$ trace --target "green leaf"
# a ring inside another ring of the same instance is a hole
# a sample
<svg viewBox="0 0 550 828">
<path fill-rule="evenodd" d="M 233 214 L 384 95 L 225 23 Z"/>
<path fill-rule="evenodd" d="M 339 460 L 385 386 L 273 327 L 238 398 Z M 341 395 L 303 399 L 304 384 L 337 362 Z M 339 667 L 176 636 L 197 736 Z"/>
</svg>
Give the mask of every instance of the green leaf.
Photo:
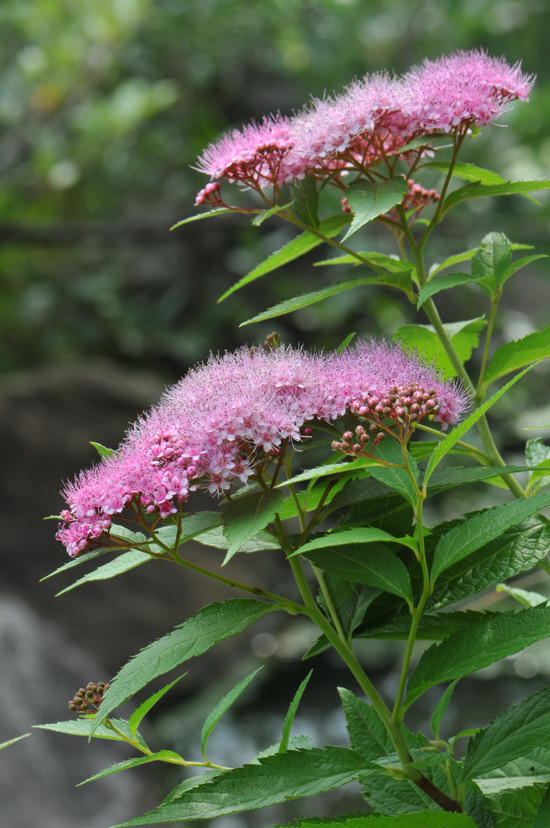
<svg viewBox="0 0 550 828">
<path fill-rule="evenodd" d="M 418 627 L 416 639 L 430 641 L 443 640 L 464 627 L 474 625 L 491 614 L 468 610 L 464 611 L 446 612 L 435 614 L 424 613 Z M 386 640 L 407 640 L 410 633 L 411 620 L 410 615 L 402 615 L 380 626 L 370 628 L 360 632 L 359 637 Z"/>
<path fill-rule="evenodd" d="M 258 490 L 234 499 L 224 507 L 222 514 L 225 534 L 230 543 L 223 563 L 226 564 L 241 547 L 244 543 L 252 538 L 272 521 L 278 512 L 285 498 L 284 492 L 273 489 Z"/>
<path fill-rule="evenodd" d="M 546 358 L 550 356 L 550 325 L 542 330 L 534 332 L 518 340 L 507 343 L 496 350 L 491 359 L 484 380 L 484 388 L 508 373 Z"/>
<path fill-rule="evenodd" d="M 536 592 L 526 590 L 501 583 L 496 586 L 496 592 L 505 592 L 517 601 L 521 606 L 528 607 L 533 607 L 548 601 L 548 597 Z"/>
<path fill-rule="evenodd" d="M 483 466 L 469 467 L 451 466 L 436 469 L 430 478 L 430 482 L 429 491 L 486 480 L 503 475 L 526 471 L 529 466 L 507 465 L 505 466 Z"/>
<path fill-rule="evenodd" d="M 344 458 L 340 462 L 331 464 L 324 464 L 307 470 L 293 477 L 278 484 L 275 488 L 279 488 L 314 479 L 325 476 L 337 474 L 351 474 L 362 470 L 368 468 L 380 465 L 377 459 L 369 457 L 361 457 L 351 460 Z"/>
<path fill-rule="evenodd" d="M 429 277 L 430 281 L 434 279 L 437 274 L 448 268 L 472 259 L 479 248 L 474 248 L 458 254 L 453 255 L 447 258 L 442 262 L 432 266 L 429 271 Z"/>
<path fill-rule="evenodd" d="M 473 183 L 452 192 L 446 197 L 443 208 L 444 213 L 461 202 L 472 198 L 500 196 L 518 194 L 527 194 L 532 192 L 550 188 L 550 180 L 521 181 L 513 182 L 508 181 L 500 184 L 490 185 Z"/>
<path fill-rule="evenodd" d="M 244 630 L 254 622 L 277 607 L 252 599 L 231 599 L 221 603 L 213 603 L 205 607 L 192 617 L 169 633 L 143 649 L 137 654 L 120 670 L 111 683 L 103 698 L 100 710 L 93 724 L 92 735 L 96 731 L 100 724 L 108 715 L 156 677 L 165 673 L 186 661 L 207 651 L 217 642 L 231 637 Z"/>
<path fill-rule="evenodd" d="M 184 761 L 180 755 L 170 750 L 162 750 L 151 754 L 134 758 L 116 763 L 86 779 L 78 784 L 77 787 L 118 772 L 156 761 L 162 761 L 174 764 L 183 765 Z"/>
<path fill-rule="evenodd" d="M 393 339 L 402 341 L 405 346 L 425 355 L 428 360 L 434 361 L 446 379 L 457 377 L 456 371 L 443 347 L 439 337 L 431 325 L 423 325 L 409 324 L 400 327 L 393 333 Z M 483 316 L 475 319 L 443 325 L 446 330 L 461 361 L 466 362 L 470 357 L 473 349 L 477 346 L 481 332 L 487 323 Z"/>
<path fill-rule="evenodd" d="M 107 458 L 117 454 L 118 452 L 114 449 L 108 448 L 97 442 L 90 441 L 90 445 L 92 445 L 98 452 L 101 458 Z"/>
<path fill-rule="evenodd" d="M 422 656 L 408 683 L 408 693 L 404 706 L 408 707 L 429 688 L 443 681 L 450 681 L 475 671 L 523 649 L 527 646 L 550 635 L 550 607 L 540 606 L 517 612 L 508 612 L 495 615 L 454 633 L 438 645 L 432 645 Z M 472 647 L 472 641 L 476 641 L 476 648 Z M 500 758 L 502 763 L 504 753 Z"/>
<path fill-rule="evenodd" d="M 526 754 L 534 747 L 547 743 L 550 736 L 550 688 L 544 688 L 521 703 L 506 710 L 485 728 L 481 730 L 468 744 L 462 771 L 462 781 L 465 782 L 490 773 L 517 758 Z M 524 610 L 519 616 L 541 613 L 541 609 Z"/>
<path fill-rule="evenodd" d="M 374 761 L 380 757 L 388 755 L 393 752 L 394 747 L 390 737 L 383 723 L 371 706 L 367 704 L 345 688 L 338 688 L 346 720 L 346 725 L 350 740 L 351 747 L 367 761 Z"/>
<path fill-rule="evenodd" d="M 255 536 L 241 544 L 239 551 L 245 553 L 251 553 L 273 549 L 280 549 L 280 545 L 269 532 L 260 530 Z M 200 544 L 222 550 L 228 550 L 230 546 L 230 542 L 227 538 L 222 525 L 196 536 L 196 541 Z"/>
<path fill-rule="evenodd" d="M 282 205 L 278 205 L 264 211 L 262 211 L 257 215 L 253 217 L 252 222 L 253 226 L 259 226 L 266 220 L 274 215 L 279 213 L 292 207 L 293 203 L 292 201 Z"/>
<path fill-rule="evenodd" d="M 397 814 L 393 816 L 381 816 L 377 814 L 366 814 L 327 818 L 310 818 L 289 824 L 276 826 L 273 828 L 475 828 L 475 824 L 470 817 L 463 814 L 446 813 L 442 812 L 423 811 L 412 814 Z"/>
<path fill-rule="evenodd" d="M 327 547 L 332 548 L 344 545 L 357 544 L 365 544 L 382 541 L 397 543 L 405 546 L 414 550 L 417 546 L 412 538 L 398 538 L 383 530 L 371 527 L 355 528 L 336 530 L 315 538 L 307 542 L 296 550 L 290 557 L 294 555 L 307 553 L 318 549 L 322 549 Z"/>
<path fill-rule="evenodd" d="M 488 795 L 500 792 L 504 790 L 511 790 L 528 787 L 538 784 L 550 785 L 550 774 L 542 774 L 538 775 L 513 777 L 505 776 L 501 776 L 477 779 L 476 783 L 483 794 Z"/>
<path fill-rule="evenodd" d="M 3 742 L 4 743 L 0 743 L 0 751 L 14 744 L 31 735 L 30 733 L 26 733 L 19 736 Z"/>
<path fill-rule="evenodd" d="M 113 560 L 99 567 L 76 581 L 56 594 L 56 598 L 84 584 L 95 581 L 108 580 L 133 569 L 153 559 L 149 553 L 136 550 L 131 550 L 120 555 Z"/>
<path fill-rule="evenodd" d="M 214 217 L 223 214 L 239 212 L 237 209 L 231 208 L 216 208 L 210 211 L 192 216 L 179 221 L 170 228 L 171 231 L 176 229 L 183 225 L 200 220 Z"/>
<path fill-rule="evenodd" d="M 430 280 L 423 286 L 418 295 L 417 310 L 421 307 L 427 298 L 441 291 L 466 284 L 471 283 L 476 283 L 471 274 L 459 273 L 449 273 Z"/>
<path fill-rule="evenodd" d="M 494 172 L 469 163 L 455 162 L 453 165 L 453 176 L 472 182 L 477 182 L 487 185 L 496 185 L 508 183 L 500 176 Z M 428 162 L 421 165 L 443 173 L 447 173 L 451 166 L 450 162 Z"/>
<path fill-rule="evenodd" d="M 545 786 L 539 783 L 531 786 L 485 795 L 484 800 L 494 818 L 494 828 L 534 828 L 535 824 L 534 820 L 545 793 Z M 471 787 L 478 786 L 477 780 Z"/>
<path fill-rule="evenodd" d="M 206 784 L 172 797 L 155 810 L 143 816 L 121 824 L 118 828 L 129 826 L 146 825 L 182 820 L 207 819 L 229 814 L 257 809 L 304 796 L 310 796 L 340 787 L 358 778 L 366 770 L 363 758 L 353 751 L 339 747 L 328 747 L 323 749 L 295 750 L 279 753 L 260 759 L 257 764 L 253 763 L 217 775 Z"/>
<path fill-rule="evenodd" d="M 341 354 L 350 344 L 356 335 L 356 332 L 351 332 L 353 333 L 348 334 L 345 338 L 340 344 L 336 350 L 338 354 Z"/>
<path fill-rule="evenodd" d="M 435 709 L 431 719 L 431 725 L 432 731 L 436 740 L 439 739 L 439 730 L 441 722 L 447 710 L 455 687 L 459 679 L 455 679 L 446 689 L 442 695 Z"/>
<path fill-rule="evenodd" d="M 354 213 L 351 227 L 341 241 L 345 241 L 367 223 L 372 220 L 387 212 L 395 205 L 401 203 L 408 187 L 406 180 L 402 177 L 395 177 L 379 183 L 360 181 L 353 183 L 346 191 L 348 203 Z"/>
<path fill-rule="evenodd" d="M 444 456 L 450 452 L 454 446 L 485 413 L 518 381 L 530 370 L 530 366 L 514 377 L 494 395 L 471 413 L 468 418 L 450 432 L 444 438 L 435 449 L 430 459 L 424 475 L 424 485 L 425 487 L 434 470 Z"/>
<path fill-rule="evenodd" d="M 78 719 L 32 726 L 38 729 L 48 730 L 74 736 L 83 736 L 90 739 L 90 725 L 98 714 L 91 714 L 87 716 L 78 717 Z M 96 738 L 119 741 L 126 743 L 126 739 L 130 741 L 136 739 L 141 746 L 147 749 L 146 745 L 139 733 L 133 734 L 131 733 L 128 721 L 122 719 L 112 718 L 111 722 L 127 739 L 122 738 L 117 732 L 106 725 L 102 723 L 98 724 L 92 736 Z"/>
<path fill-rule="evenodd" d="M 533 515 L 550 504 L 550 493 L 545 493 L 528 498 L 518 500 L 488 509 L 473 517 L 460 523 L 440 538 L 434 552 L 434 557 L 431 573 L 431 579 L 435 580 L 443 571 L 472 553 L 487 543 L 503 534 L 506 530 Z"/>
<path fill-rule="evenodd" d="M 523 257 L 511 263 L 502 276 L 501 284 L 504 284 L 505 281 L 521 269 L 535 261 L 548 257 L 547 254 L 535 254 Z"/>
<path fill-rule="evenodd" d="M 129 727 L 131 732 L 134 737 L 141 722 L 145 716 L 152 708 L 183 676 L 179 676 L 174 680 L 147 699 L 134 711 L 129 720 Z"/>
<path fill-rule="evenodd" d="M 306 293 L 281 302 L 245 321 L 239 324 L 239 328 L 244 326 L 280 316 L 293 312 L 339 294 L 350 289 L 366 286 L 372 284 L 377 284 L 381 281 L 379 277 L 368 277 L 338 281 L 327 287 L 319 290 Z M 394 276 L 390 277 L 396 282 L 402 281 L 399 277 Z"/>
<path fill-rule="evenodd" d="M 317 188 L 316 181 L 313 176 L 308 176 L 297 185 L 292 186 L 293 206 L 293 210 L 296 217 L 305 224 L 315 228 L 319 228 L 319 194 Z"/>
<path fill-rule="evenodd" d="M 437 609 L 472 596 L 487 588 L 495 586 L 504 579 L 512 577 L 530 569 L 545 557 L 550 547 L 550 522 L 543 517 L 534 517 L 510 529 L 472 554 L 444 572 L 437 581 L 432 597 L 428 605 L 429 609 Z M 427 546 L 431 546 L 432 538 L 428 538 Z"/>
<path fill-rule="evenodd" d="M 278 750 L 279 753 L 286 753 L 289 747 L 290 734 L 295 715 L 304 692 L 314 670 L 310 670 L 308 674 L 300 684 L 291 702 L 284 720 L 282 731 L 282 735 Z"/>
<path fill-rule="evenodd" d="M 368 252 L 359 252 L 323 260 L 315 263 L 315 267 L 338 265 L 367 265 L 377 270 L 382 268 L 390 273 L 409 273 L 413 270 L 413 266 L 408 262 L 400 259 L 396 257 L 370 251 Z M 386 274 L 380 274 L 382 277 Z"/>
<path fill-rule="evenodd" d="M 550 787 L 546 792 L 541 802 L 535 819 L 531 828 L 547 828 L 548 824 L 550 824 Z"/>
<path fill-rule="evenodd" d="M 503 233 L 491 232 L 482 239 L 480 246 L 472 260 L 472 276 L 478 280 L 486 280 L 494 290 L 502 284 L 506 272 L 511 264 L 511 243 Z"/>
<path fill-rule="evenodd" d="M 275 252 L 241 279 L 220 297 L 218 301 L 220 302 L 245 285 L 259 278 L 300 257 L 323 243 L 325 239 L 313 233 L 306 231 L 286 244 L 279 250 Z M 319 227 L 319 232 L 328 239 L 337 235 L 350 221 L 350 217 L 346 215 L 336 215 L 323 220 Z"/>
<path fill-rule="evenodd" d="M 236 700 L 244 691 L 260 671 L 263 667 L 259 667 L 241 681 L 221 699 L 215 707 L 209 714 L 203 726 L 201 733 L 201 752 L 206 759 L 206 748 L 208 740 L 213 730 L 222 717 L 229 709 Z"/>
<path fill-rule="evenodd" d="M 412 140 L 400 148 L 395 154 L 401 154 L 414 149 L 452 147 L 452 141 L 447 133 L 442 133 L 440 134 L 432 134 L 418 137 Z"/>
<path fill-rule="evenodd" d="M 350 581 L 368 585 L 399 596 L 412 603 L 412 590 L 409 575 L 403 562 L 388 548 L 381 544 L 373 554 L 367 556 L 362 545 L 350 545 L 341 549 L 336 553 L 330 550 L 320 550 L 306 553 L 305 557 L 320 569 Z"/>
</svg>

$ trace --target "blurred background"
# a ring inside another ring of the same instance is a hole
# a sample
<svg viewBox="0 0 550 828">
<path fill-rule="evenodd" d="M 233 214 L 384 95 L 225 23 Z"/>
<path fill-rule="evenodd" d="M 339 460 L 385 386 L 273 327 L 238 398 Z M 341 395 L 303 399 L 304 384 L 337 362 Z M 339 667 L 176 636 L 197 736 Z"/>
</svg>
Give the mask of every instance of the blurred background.
<svg viewBox="0 0 550 828">
<path fill-rule="evenodd" d="M 0 6 L 0 372 L 1 477 L 0 742 L 27 731 L 33 723 L 67 718 L 66 702 L 81 685 L 113 676 L 128 656 L 206 602 L 226 595 L 202 583 L 146 567 L 108 584 L 87 586 L 56 599 L 64 579 L 39 584 L 39 579 L 66 561 L 64 551 L 53 538 L 55 524 L 41 519 L 61 509 L 60 483 L 95 460 L 90 440 L 115 446 L 136 414 L 157 400 L 162 388 L 210 353 L 265 339 L 274 323 L 238 328 L 239 323 L 280 300 L 330 283 L 336 276 L 304 259 L 216 304 L 217 297 L 293 234 L 275 219 L 256 230 L 240 215 L 200 222 L 169 232 L 170 225 L 195 212 L 194 198 L 207 179 L 191 168 L 199 152 L 222 132 L 271 111 L 293 112 L 314 96 L 341 90 L 353 77 L 386 69 L 400 74 L 414 64 L 456 49 L 484 48 L 539 76 L 529 104 L 520 104 L 468 145 L 462 157 L 512 179 L 548 177 L 550 164 L 550 11 L 546 0 L 270 0 L 251 4 L 239 0 L 4 0 Z M 0 816 L 11 828 L 102 828 L 156 804 L 173 779 L 148 767 L 74 791 L 74 784 L 118 758 L 104 747 L 38 732 L 0 755 Z M 157 717 L 152 738 L 196 758 L 196 721 L 251 664 L 268 657 L 256 698 L 251 688 L 238 725 L 229 717 L 219 736 L 219 761 L 240 762 L 275 740 L 287 704 L 309 666 L 294 662 L 308 646 L 308 629 L 272 629 L 265 624 L 209 662 L 197 663 Z M 335 348 L 349 332 L 387 337 L 413 314 L 391 290 L 374 288 L 347 293 L 276 321 L 283 342 Z M 550 205 L 543 196 L 541 208 L 515 197 L 465 205 L 433 240 L 433 257 L 474 247 L 493 229 L 549 253 Z M 543 259 L 510 281 L 500 340 L 520 337 L 549 322 L 549 268 Z M 522 410 L 521 428 L 550 422 L 547 372 L 537 372 L 500 411 L 498 426 L 510 460 L 520 459 L 525 438 L 546 433 L 520 431 L 510 415 Z M 320 661 L 304 700 L 302 724 L 318 744 L 345 740 L 342 720 L 336 712 L 335 664 Z M 547 683 L 550 665 L 546 649 L 497 667 L 503 705 Z M 448 322 L 471 318 L 485 311 L 479 295 L 466 289 L 443 307 Z M 300 803 L 265 814 L 216 821 L 217 828 L 237 828 L 287 820 L 301 813 Z M 468 683 L 463 702 L 471 717 L 455 726 L 473 726 L 487 719 L 482 702 L 487 676 Z M 374 670 L 392 684 L 393 648 L 368 646 Z M 265 576 L 269 562 L 247 558 L 235 563 L 235 576 L 248 580 Z M 336 795 L 320 800 L 317 813 L 360 809 L 361 801 L 354 793 L 344 805 Z M 371 249 L 392 251 L 385 236 L 371 231 Z M 236 742 L 249 754 L 233 757 L 231 747 Z M 316 731 L 319 708 L 326 730 Z M 207 681 L 216 669 L 215 693 Z"/>
</svg>

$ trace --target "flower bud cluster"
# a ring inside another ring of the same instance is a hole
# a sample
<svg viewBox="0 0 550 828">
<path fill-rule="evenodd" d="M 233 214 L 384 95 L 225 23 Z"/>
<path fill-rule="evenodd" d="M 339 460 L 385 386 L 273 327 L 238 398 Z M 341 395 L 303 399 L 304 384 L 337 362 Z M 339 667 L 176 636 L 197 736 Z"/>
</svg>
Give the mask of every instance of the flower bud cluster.
<svg viewBox="0 0 550 828">
<path fill-rule="evenodd" d="M 104 682 L 95 683 L 90 681 L 85 688 L 80 688 L 72 699 L 68 703 L 68 708 L 72 711 L 78 713 L 88 713 L 97 711 L 103 698 L 104 694 L 110 685 Z"/>
<path fill-rule="evenodd" d="M 89 547 L 108 544 L 113 515 L 125 515 L 142 521 L 148 517 L 166 519 L 177 511 L 199 485 L 213 494 L 228 494 L 234 484 L 245 484 L 260 466 L 267 469 L 271 461 L 279 458 L 289 444 L 299 444 L 310 437 L 316 421 L 334 422 L 347 414 L 369 420 L 377 429 L 369 431 L 372 448 L 389 428 L 401 428 L 403 434 L 424 416 L 430 415 L 444 427 L 458 421 L 469 400 L 459 386 L 443 382 L 432 368 L 394 344 L 361 342 L 340 352 L 309 354 L 305 350 L 277 347 L 277 337 L 271 337 L 267 348 L 246 349 L 211 358 L 206 364 L 195 369 L 165 393 L 159 404 L 133 426 L 118 451 L 79 475 L 63 492 L 67 504 L 57 536 L 72 557 Z M 351 445 L 367 445 L 366 434 L 352 439 Z"/>
</svg>

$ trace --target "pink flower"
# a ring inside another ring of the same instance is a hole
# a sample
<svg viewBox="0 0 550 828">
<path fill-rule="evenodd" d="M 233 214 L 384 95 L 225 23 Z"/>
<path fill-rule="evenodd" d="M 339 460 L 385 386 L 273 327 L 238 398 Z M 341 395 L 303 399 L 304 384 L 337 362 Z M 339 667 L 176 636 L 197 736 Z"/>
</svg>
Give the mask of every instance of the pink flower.
<svg viewBox="0 0 550 828">
<path fill-rule="evenodd" d="M 275 458 L 286 443 L 300 443 L 311 430 L 303 426 L 316 420 L 335 421 L 348 411 L 361 422 L 386 420 L 390 428 L 398 407 L 419 405 L 409 417 L 411 427 L 423 416 L 431 415 L 445 425 L 457 422 L 468 401 L 462 389 L 442 381 L 433 369 L 393 345 L 363 342 L 341 353 L 311 354 L 299 349 L 279 348 L 269 351 L 243 349 L 211 359 L 204 365 L 194 369 L 164 394 L 158 405 L 136 422 L 115 454 L 86 471 L 65 487 L 63 494 L 68 504 L 57 536 L 73 557 L 92 543 L 106 544 L 113 515 L 128 514 L 168 518 L 199 484 L 217 495 L 228 491 L 237 480 L 245 485 L 259 463 Z M 395 412 L 382 414 L 375 410 L 381 399 L 392 396 Z"/>
</svg>

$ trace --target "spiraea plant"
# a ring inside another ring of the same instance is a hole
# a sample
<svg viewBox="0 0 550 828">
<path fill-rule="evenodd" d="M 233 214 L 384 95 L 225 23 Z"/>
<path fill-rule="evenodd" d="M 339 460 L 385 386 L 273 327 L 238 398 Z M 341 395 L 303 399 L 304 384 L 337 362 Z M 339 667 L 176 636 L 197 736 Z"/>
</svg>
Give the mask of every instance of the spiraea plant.
<svg viewBox="0 0 550 828">
<path fill-rule="evenodd" d="M 500 117 L 515 100 L 526 101 L 534 80 L 503 60 L 475 50 L 428 61 L 399 78 L 381 74 L 353 82 L 342 94 L 314 102 L 291 118 L 270 114 L 206 147 L 196 167 L 211 177 L 195 202 L 208 209 L 176 225 L 240 212 L 257 226 L 268 220 L 290 222 L 300 233 L 228 290 L 226 296 L 324 244 L 335 249 L 325 266 L 362 268 L 352 277 L 284 301 L 246 322 L 268 320 L 359 287 L 383 285 L 419 310 L 420 322 L 395 331 L 395 342 L 357 339 L 343 329 L 338 349 L 311 353 L 270 336 L 264 345 L 211 357 L 166 391 L 159 404 L 137 421 L 116 451 L 99 446 L 100 461 L 67 486 L 58 535 L 72 559 L 61 571 L 111 556 L 76 582 L 112 577 L 157 558 L 231 586 L 238 597 L 209 605 L 133 657 L 110 682 L 82 688 L 69 705 L 78 718 L 42 726 L 60 732 L 125 741 L 135 754 L 98 774 L 93 779 L 154 760 L 182 766 L 182 778 L 156 810 L 122 824 L 132 826 L 215 818 L 325 792 L 354 781 L 366 800 L 363 812 L 326 819 L 325 827 L 459 828 L 550 824 L 550 687 L 521 700 L 485 726 L 441 738 L 440 726 L 458 680 L 550 635 L 550 610 L 545 597 L 506 586 L 506 581 L 537 566 L 549 573 L 550 524 L 543 512 L 550 504 L 550 451 L 539 438 L 528 442 L 521 465 L 505 463 L 490 427 L 491 410 L 534 365 L 550 355 L 550 327 L 494 349 L 499 304 L 508 279 L 541 257 L 494 229 L 474 249 L 452 253 L 438 265 L 429 259 L 432 234 L 470 199 L 530 194 L 550 187 L 550 181 L 512 181 L 460 159 L 471 136 Z M 278 742 L 233 768 L 211 761 L 206 744 L 215 725 L 258 673 L 247 675 L 216 706 L 204 722 L 198 759 L 147 744 L 138 729 L 142 719 L 175 682 L 140 701 L 140 693 L 151 682 L 273 612 L 308 619 L 318 639 L 303 657 L 312 662 L 331 647 L 349 671 L 349 689 L 339 691 L 349 734 L 349 746 L 314 746 L 307 735 L 291 735 L 292 722 L 307 684 L 306 677 L 290 702 Z M 357 639 L 402 641 L 399 675 L 392 697 L 375 685 L 367 649 L 357 656 Z M 437 524 L 434 495 L 461 486 L 465 500 L 475 483 L 498 495 L 486 509 L 475 494 L 470 511 Z M 463 291 L 467 285 L 487 313 L 465 322 L 444 322 L 435 304 L 441 291 Z M 427 733 L 413 733 L 406 725 L 407 710 L 436 685 L 442 689 Z M 287 594 L 277 594 L 253 567 L 258 555 L 276 556 L 292 577 Z M 219 568 L 209 569 L 187 556 L 189 540 L 219 548 Z M 374 221 L 396 241 L 393 256 L 368 249 L 368 231 Z M 501 584 L 520 600 L 516 610 L 491 610 L 490 595 Z M 250 583 L 231 577 L 231 559 L 249 552 Z M 190 492 L 203 488 L 212 496 L 212 510 L 190 512 Z M 136 696 L 136 709 L 128 720 L 111 717 L 118 707 Z M 468 609 L 470 599 L 485 592 L 488 610 Z M 335 187 L 342 202 L 336 214 L 327 214 Z M 302 828 L 320 824 L 314 817 L 298 822 Z M 244 193 L 236 200 L 230 195 L 237 184 Z"/>
</svg>

